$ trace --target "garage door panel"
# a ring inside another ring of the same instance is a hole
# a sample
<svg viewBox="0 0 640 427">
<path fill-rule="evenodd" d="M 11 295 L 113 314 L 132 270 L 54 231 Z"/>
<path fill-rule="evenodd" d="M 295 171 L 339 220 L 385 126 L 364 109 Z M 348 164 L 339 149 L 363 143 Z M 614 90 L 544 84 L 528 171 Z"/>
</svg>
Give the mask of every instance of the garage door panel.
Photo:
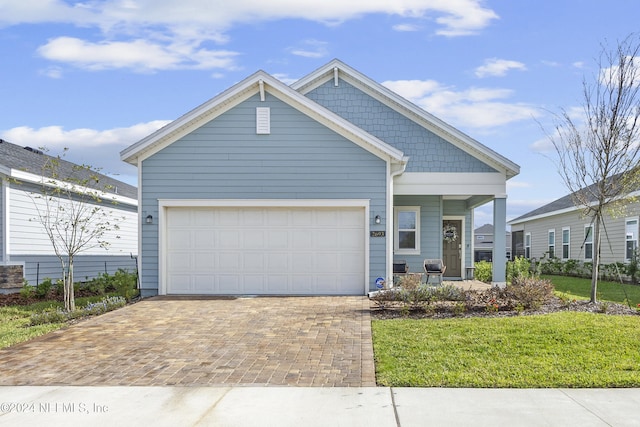
<svg viewBox="0 0 640 427">
<path fill-rule="evenodd" d="M 170 294 L 316 294 L 321 295 L 344 294 L 363 294 L 365 271 L 365 208 L 167 208 L 167 241 L 164 255 L 166 268 L 166 292 Z"/>
<path fill-rule="evenodd" d="M 313 248 L 323 250 L 340 248 L 340 232 L 336 230 L 315 230 L 313 234 Z"/>
<path fill-rule="evenodd" d="M 240 289 L 240 277 L 236 274 L 217 274 L 218 287 L 217 287 L 220 294 L 239 294 L 238 289 Z"/>
<path fill-rule="evenodd" d="M 222 249 L 238 249 L 241 247 L 240 243 L 242 234 L 240 230 L 219 230 L 217 233 L 219 240 L 217 240 L 217 246 Z"/>
<path fill-rule="evenodd" d="M 241 267 L 242 257 L 240 253 L 236 252 L 220 252 L 217 257 L 216 270 L 226 273 L 236 273 L 240 271 Z"/>
<path fill-rule="evenodd" d="M 246 274 L 242 276 L 244 280 L 244 293 L 256 293 L 260 294 L 265 293 L 266 289 L 265 282 L 265 276 L 261 274 L 251 275 L 253 274 Z"/>
<path fill-rule="evenodd" d="M 215 283 L 214 278 L 210 275 L 197 275 L 193 277 L 193 287 L 192 291 L 197 294 L 207 294 L 211 293 L 215 291 Z"/>
<path fill-rule="evenodd" d="M 182 252 L 174 251 L 168 259 L 167 262 L 168 270 L 173 272 L 189 270 L 191 266 L 192 253 L 185 251 Z"/>
<path fill-rule="evenodd" d="M 261 249 L 265 247 L 265 238 L 266 230 L 255 230 L 245 230 L 243 234 L 243 238 L 244 248 L 249 249 Z"/>
</svg>

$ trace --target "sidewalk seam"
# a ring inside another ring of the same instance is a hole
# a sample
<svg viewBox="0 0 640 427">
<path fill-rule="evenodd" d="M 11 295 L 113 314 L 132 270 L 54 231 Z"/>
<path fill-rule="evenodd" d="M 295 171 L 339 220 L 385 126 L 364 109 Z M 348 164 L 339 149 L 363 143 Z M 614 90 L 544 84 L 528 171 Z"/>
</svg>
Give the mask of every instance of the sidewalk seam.
<svg viewBox="0 0 640 427">
<path fill-rule="evenodd" d="M 393 388 L 391 387 L 388 389 L 390 390 L 391 400 L 392 405 L 396 422 L 397 427 L 401 427 L 399 416 L 396 405 Z"/>
</svg>

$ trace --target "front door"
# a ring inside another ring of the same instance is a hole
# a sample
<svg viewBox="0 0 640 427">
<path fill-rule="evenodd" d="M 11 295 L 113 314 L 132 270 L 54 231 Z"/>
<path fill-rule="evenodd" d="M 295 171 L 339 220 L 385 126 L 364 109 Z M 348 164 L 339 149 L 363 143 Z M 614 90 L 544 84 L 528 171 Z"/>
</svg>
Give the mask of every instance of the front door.
<svg viewBox="0 0 640 427">
<path fill-rule="evenodd" d="M 462 253 L 462 220 L 443 220 L 443 261 L 446 267 L 445 277 L 462 277 L 462 267 L 461 263 Z"/>
</svg>

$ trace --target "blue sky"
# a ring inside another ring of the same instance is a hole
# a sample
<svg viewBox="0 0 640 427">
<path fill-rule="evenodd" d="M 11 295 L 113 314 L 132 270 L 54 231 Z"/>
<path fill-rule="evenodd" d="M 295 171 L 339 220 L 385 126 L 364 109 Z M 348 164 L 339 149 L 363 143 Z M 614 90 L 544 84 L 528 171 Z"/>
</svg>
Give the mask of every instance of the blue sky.
<svg viewBox="0 0 640 427">
<path fill-rule="evenodd" d="M 56 0 L 0 0 L 0 137 L 16 144 L 47 148 L 54 156 L 68 146 L 67 160 L 96 166 L 124 181 L 136 184 L 136 169 L 120 161 L 118 152 L 261 68 L 289 84 L 336 57 L 456 127 L 521 166 L 521 174 L 508 182 L 508 220 L 567 194 L 553 162 L 554 155 L 540 125 L 551 131 L 551 113 L 581 107 L 582 78 L 592 80 L 597 71 L 596 58 L 604 41 L 612 45 L 639 29 L 640 3 L 635 0 L 485 0 L 224 0 L 86 0 L 81 2 Z M 476 226 L 491 222 L 491 207 L 487 206 L 476 211 Z"/>
</svg>

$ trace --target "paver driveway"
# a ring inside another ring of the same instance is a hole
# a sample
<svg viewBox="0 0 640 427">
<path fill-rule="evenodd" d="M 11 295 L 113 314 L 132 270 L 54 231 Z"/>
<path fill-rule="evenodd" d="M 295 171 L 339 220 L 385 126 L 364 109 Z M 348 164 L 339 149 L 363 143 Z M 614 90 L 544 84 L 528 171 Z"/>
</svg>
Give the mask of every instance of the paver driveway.
<svg viewBox="0 0 640 427">
<path fill-rule="evenodd" d="M 154 297 L 113 312 L 80 322 L 67 328 L 0 351 L 0 385 L 193 385 L 375 386 L 375 379 L 369 309 L 367 297 L 275 297 L 226 299 Z"/>
</svg>

